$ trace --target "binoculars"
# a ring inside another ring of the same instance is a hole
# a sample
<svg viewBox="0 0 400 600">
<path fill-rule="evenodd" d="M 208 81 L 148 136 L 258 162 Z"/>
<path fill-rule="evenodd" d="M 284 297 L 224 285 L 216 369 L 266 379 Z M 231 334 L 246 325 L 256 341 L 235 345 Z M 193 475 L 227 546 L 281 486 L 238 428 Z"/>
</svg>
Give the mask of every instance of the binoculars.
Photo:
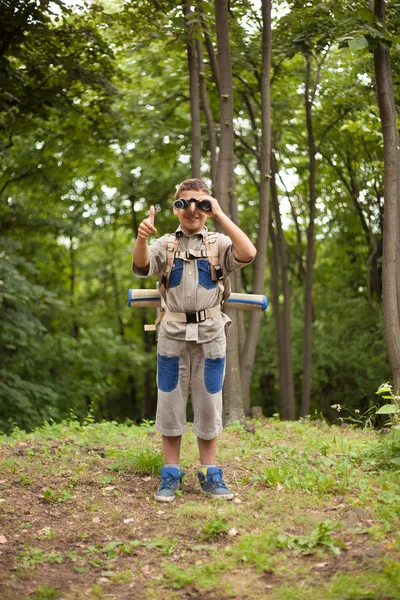
<svg viewBox="0 0 400 600">
<path fill-rule="evenodd" d="M 188 200 L 184 199 L 179 199 L 175 200 L 173 206 L 178 210 L 185 209 L 189 208 L 190 204 L 190 203 L 194 202 L 197 208 L 204 211 L 210 211 L 212 206 L 210 201 L 208 200 L 198 200 L 194 198 L 192 198 Z"/>
</svg>

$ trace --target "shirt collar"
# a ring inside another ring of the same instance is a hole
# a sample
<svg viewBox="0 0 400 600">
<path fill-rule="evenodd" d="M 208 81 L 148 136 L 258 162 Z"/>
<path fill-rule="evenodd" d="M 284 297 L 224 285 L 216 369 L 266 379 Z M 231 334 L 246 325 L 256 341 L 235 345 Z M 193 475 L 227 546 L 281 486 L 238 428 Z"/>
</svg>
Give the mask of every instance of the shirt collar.
<svg viewBox="0 0 400 600">
<path fill-rule="evenodd" d="M 180 237 L 185 236 L 187 237 L 200 236 L 204 239 L 209 229 L 205 226 L 198 232 L 192 234 L 188 234 L 182 230 L 182 229 L 181 225 L 179 225 L 175 232 L 176 237 Z"/>
</svg>

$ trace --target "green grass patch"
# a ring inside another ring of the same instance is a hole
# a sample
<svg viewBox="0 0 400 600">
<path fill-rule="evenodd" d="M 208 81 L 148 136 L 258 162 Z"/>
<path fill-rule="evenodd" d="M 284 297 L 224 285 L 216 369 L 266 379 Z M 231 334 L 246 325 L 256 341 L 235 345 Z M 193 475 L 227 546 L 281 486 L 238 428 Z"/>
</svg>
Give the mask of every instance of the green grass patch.
<svg viewBox="0 0 400 600">
<path fill-rule="evenodd" d="M 69 585 L 77 585 L 78 593 L 90 599 L 128 597 L 158 600 L 172 600 L 179 595 L 219 597 L 222 584 L 225 595 L 250 600 L 362 600 L 393 600 L 399 597 L 400 505 L 400 480 L 393 460 L 396 451 L 381 444 L 393 444 L 392 438 L 370 431 L 343 429 L 316 421 L 289 423 L 265 419 L 253 422 L 255 433 L 245 431 L 239 423 L 225 429 L 219 436 L 218 458 L 227 483 L 236 495 L 232 502 L 212 502 L 200 493 L 196 472 L 198 465 L 198 449 L 195 436 L 188 434 L 182 439 L 182 464 L 186 474 L 180 495 L 173 504 L 156 503 L 151 496 L 158 483 L 152 478 L 163 464 L 159 437 L 153 434 L 153 423 L 138 427 L 131 424 L 99 423 L 71 421 L 47 424 L 27 435 L 20 430 L 0 439 L 0 514 L 4 517 L 1 542 L 7 560 L 2 563 L 1 584 L 10 599 L 17 589 L 21 599 L 70 598 Z"/>
</svg>

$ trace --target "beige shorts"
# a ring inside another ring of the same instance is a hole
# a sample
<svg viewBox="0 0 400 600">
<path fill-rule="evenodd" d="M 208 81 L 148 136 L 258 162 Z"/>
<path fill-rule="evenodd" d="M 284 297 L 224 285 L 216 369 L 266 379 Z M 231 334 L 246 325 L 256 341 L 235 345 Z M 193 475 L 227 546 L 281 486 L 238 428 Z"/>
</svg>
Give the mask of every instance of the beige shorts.
<svg viewBox="0 0 400 600">
<path fill-rule="evenodd" d="M 222 429 L 222 389 L 225 372 L 226 340 L 225 331 L 212 341 L 199 344 L 195 342 L 176 340 L 161 334 L 158 341 L 157 371 L 158 401 L 156 417 L 156 430 L 166 436 L 179 436 L 187 431 L 186 407 L 190 391 L 194 415 L 193 431 L 196 436 L 206 440 L 213 439 Z"/>
</svg>

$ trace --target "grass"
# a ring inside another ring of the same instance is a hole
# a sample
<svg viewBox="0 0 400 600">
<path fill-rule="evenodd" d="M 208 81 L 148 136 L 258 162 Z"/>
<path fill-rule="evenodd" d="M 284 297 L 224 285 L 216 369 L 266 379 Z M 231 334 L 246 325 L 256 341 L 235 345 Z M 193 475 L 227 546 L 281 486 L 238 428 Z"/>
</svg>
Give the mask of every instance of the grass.
<svg viewBox="0 0 400 600">
<path fill-rule="evenodd" d="M 151 423 L 141 426 L 86 422 L 82 425 L 75 420 L 57 424 L 47 424 L 29 434 L 16 429 L 11 436 L 0 436 L 0 535 L 0 597 L 5 600 L 36 600 L 81 598 L 123 600 L 137 597 L 145 600 L 197 598 L 256 600 L 388 600 L 400 598 L 400 486 L 397 438 L 367 430 L 331 427 L 321 422 L 286 423 L 275 419 L 252 422 L 256 430 L 252 434 L 236 423 L 222 432 L 219 441 L 219 458 L 226 480 L 236 495 L 232 502 L 215 502 L 200 494 L 195 474 L 198 464 L 196 439 L 189 433 L 182 440 L 182 466 L 186 473 L 182 493 L 173 504 L 155 503 L 153 497 L 162 460 L 158 438 Z"/>
</svg>

